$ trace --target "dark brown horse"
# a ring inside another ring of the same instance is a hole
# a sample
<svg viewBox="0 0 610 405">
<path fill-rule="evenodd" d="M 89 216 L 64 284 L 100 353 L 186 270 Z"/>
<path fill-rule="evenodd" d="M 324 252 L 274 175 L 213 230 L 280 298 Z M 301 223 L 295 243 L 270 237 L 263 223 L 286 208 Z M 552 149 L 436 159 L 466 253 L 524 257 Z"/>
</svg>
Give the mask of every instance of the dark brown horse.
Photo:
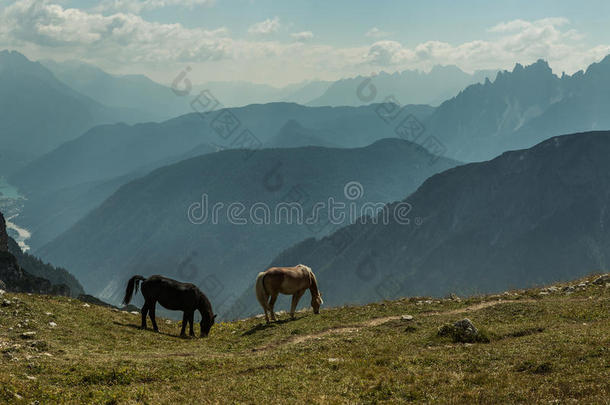
<svg viewBox="0 0 610 405">
<path fill-rule="evenodd" d="M 310 267 L 300 264 L 294 267 L 274 267 L 258 274 L 256 281 L 256 295 L 259 302 L 264 310 L 267 323 L 270 322 L 268 312 L 271 316 L 271 319 L 275 321 L 274 305 L 279 293 L 293 295 L 290 313 L 291 318 L 294 319 L 294 313 L 298 302 L 308 288 L 311 294 L 311 305 L 315 314 L 318 314 L 320 306 L 323 302 L 318 287 L 316 278 Z"/>
<path fill-rule="evenodd" d="M 215 316 L 210 303 L 206 296 L 195 285 L 188 283 L 183 283 L 158 275 L 153 275 L 147 279 L 139 275 L 131 277 L 127 285 L 125 297 L 122 304 L 126 305 L 130 303 L 134 290 L 137 292 L 139 284 L 141 281 L 141 291 L 145 301 L 144 305 L 141 310 L 142 322 L 141 327 L 146 330 L 146 317 L 148 312 L 151 319 L 154 330 L 158 332 L 155 316 L 155 307 L 157 302 L 167 309 L 184 311 L 181 331 L 180 336 L 185 338 L 185 332 L 186 324 L 190 323 L 190 336 L 194 336 L 193 325 L 195 310 L 199 310 L 202 317 L 200 325 L 201 333 L 201 337 L 207 336 L 214 322 Z"/>
</svg>

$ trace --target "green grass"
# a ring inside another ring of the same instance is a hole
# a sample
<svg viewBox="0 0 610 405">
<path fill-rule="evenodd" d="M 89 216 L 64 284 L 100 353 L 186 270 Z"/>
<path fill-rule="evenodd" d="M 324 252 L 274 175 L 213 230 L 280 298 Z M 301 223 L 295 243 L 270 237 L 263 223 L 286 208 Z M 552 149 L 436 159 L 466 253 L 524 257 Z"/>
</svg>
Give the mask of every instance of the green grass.
<svg viewBox="0 0 610 405">
<path fill-rule="evenodd" d="M 179 339 L 179 322 L 158 321 L 161 333 L 139 330 L 139 316 L 94 306 L 84 307 L 82 302 L 68 298 L 6 293 L 0 299 L 0 403 L 197 403 L 395 403 L 400 402 L 449 403 L 549 403 L 602 404 L 610 402 L 610 287 L 590 285 L 567 296 L 563 291 L 541 296 L 538 290 L 517 291 L 509 295 L 479 296 L 457 302 L 452 300 L 434 300 L 431 304 L 419 302 L 421 297 L 361 306 L 324 309 L 318 317 L 309 312 L 299 313 L 296 321 L 287 320 L 267 326 L 259 319 L 216 324 L 207 339 Z M 484 334 L 488 343 L 457 343 L 437 335 L 438 326 L 468 317 Z M 20 335 L 33 330 L 37 335 L 26 340 Z M 413 321 L 400 320 L 402 314 L 414 315 Z M 1 306 L 3 298 L 14 302 L 8 306 Z M 371 320 L 387 316 L 384 322 Z"/>
</svg>

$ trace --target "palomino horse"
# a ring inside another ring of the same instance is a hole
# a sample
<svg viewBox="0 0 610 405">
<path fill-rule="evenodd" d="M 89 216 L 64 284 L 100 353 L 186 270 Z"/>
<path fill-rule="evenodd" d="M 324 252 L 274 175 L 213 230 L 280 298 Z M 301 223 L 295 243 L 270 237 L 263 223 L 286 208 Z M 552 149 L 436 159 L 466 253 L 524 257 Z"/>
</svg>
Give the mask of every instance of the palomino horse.
<svg viewBox="0 0 610 405">
<path fill-rule="evenodd" d="M 258 274 L 256 281 L 256 295 L 259 302 L 264 310 L 267 323 L 270 321 L 268 313 L 270 312 L 272 320 L 275 321 L 274 305 L 279 293 L 293 295 L 290 313 L 291 318 L 294 319 L 294 313 L 299 300 L 306 290 L 309 289 L 311 293 L 311 305 L 315 314 L 318 314 L 320 306 L 323 302 L 321 295 L 318 289 L 316 278 L 310 267 L 300 264 L 294 267 L 273 267 L 265 271 Z"/>
<path fill-rule="evenodd" d="M 158 275 L 153 275 L 147 279 L 139 275 L 135 275 L 129 280 L 123 302 L 126 306 L 130 302 L 135 288 L 135 292 L 137 292 L 140 281 L 142 281 L 141 290 L 145 303 L 141 310 L 142 320 L 141 328 L 146 330 L 146 319 L 147 313 L 149 314 L 155 331 L 158 332 L 155 316 L 155 307 L 157 302 L 167 309 L 184 311 L 182 326 L 180 337 L 186 337 L 185 332 L 186 324 L 190 323 L 190 336 L 194 336 L 193 325 L 194 311 L 198 309 L 202 317 L 200 325 L 201 333 L 201 337 L 207 336 L 214 322 L 216 315 L 213 314 L 211 305 L 208 299 L 195 285 L 188 283 L 183 283 Z"/>
</svg>

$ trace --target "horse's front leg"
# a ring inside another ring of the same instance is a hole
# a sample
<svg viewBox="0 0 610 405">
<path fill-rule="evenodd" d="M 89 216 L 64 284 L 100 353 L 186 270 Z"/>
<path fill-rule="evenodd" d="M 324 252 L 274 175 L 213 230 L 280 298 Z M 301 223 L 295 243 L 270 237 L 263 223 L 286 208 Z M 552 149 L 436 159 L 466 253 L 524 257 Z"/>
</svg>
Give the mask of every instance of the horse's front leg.
<svg viewBox="0 0 610 405">
<path fill-rule="evenodd" d="M 155 310 L 156 306 L 156 302 L 152 302 L 150 306 L 149 313 L 153 327 L 153 328 L 155 332 L 159 332 L 159 330 L 156 321 L 156 315 Z"/>
<path fill-rule="evenodd" d="M 295 319 L 295 311 L 299 301 L 305 291 L 305 289 L 302 290 L 292 295 L 292 301 L 291 305 L 290 314 L 291 319 Z"/>
<path fill-rule="evenodd" d="M 180 337 L 186 337 L 185 331 L 186 327 L 186 325 L 188 321 L 187 313 L 185 311 L 183 314 L 182 326 L 181 330 Z"/>
<path fill-rule="evenodd" d="M 194 324 L 194 311 L 191 311 L 189 315 L 189 323 L 190 327 L 189 332 L 190 336 L 193 337 L 195 336 L 193 324 Z"/>
<path fill-rule="evenodd" d="M 276 321 L 275 311 L 274 310 L 274 306 L 278 296 L 278 294 L 276 293 L 270 297 L 269 306 L 269 308 L 271 316 L 272 321 Z"/>
<path fill-rule="evenodd" d="M 146 319 L 149 308 L 148 303 L 145 302 L 141 310 L 141 329 L 146 329 Z"/>
</svg>

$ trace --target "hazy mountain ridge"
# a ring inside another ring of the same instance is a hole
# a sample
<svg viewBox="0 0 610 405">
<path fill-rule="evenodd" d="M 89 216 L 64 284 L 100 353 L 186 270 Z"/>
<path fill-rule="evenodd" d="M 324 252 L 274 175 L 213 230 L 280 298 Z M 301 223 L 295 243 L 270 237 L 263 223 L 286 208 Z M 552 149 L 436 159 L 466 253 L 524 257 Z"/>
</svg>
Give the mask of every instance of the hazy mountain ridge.
<svg viewBox="0 0 610 405">
<path fill-rule="evenodd" d="M 438 105 L 471 84 L 484 81 L 486 77 L 493 77 L 496 71 L 478 71 L 472 74 L 465 73 L 456 66 L 434 66 L 430 72 L 424 72 L 416 70 L 408 70 L 392 73 L 381 72 L 376 75 L 341 79 L 333 83 L 323 95 L 311 101 L 307 105 L 316 106 L 335 105 L 356 106 L 369 104 L 373 102 L 381 102 L 388 97 L 392 96 L 401 104 L 419 104 Z M 370 90 L 369 85 L 374 86 L 375 91 Z"/>
</svg>

